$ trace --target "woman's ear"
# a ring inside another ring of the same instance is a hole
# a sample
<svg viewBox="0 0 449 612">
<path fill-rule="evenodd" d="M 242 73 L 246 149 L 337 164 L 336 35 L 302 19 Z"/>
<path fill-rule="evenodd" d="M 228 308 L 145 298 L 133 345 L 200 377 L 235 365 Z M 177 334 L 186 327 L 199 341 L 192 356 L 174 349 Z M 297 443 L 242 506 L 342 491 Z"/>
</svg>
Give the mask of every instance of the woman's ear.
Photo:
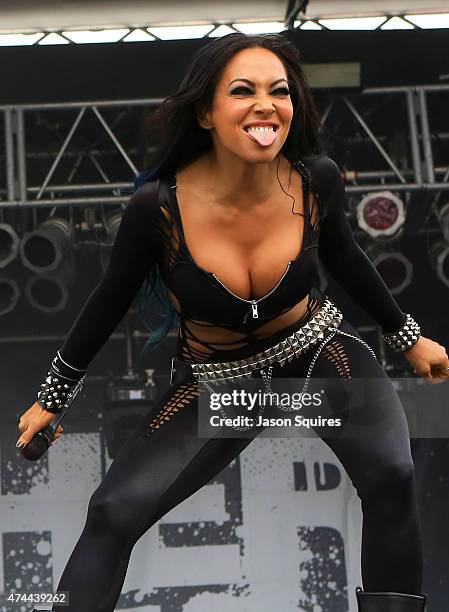
<svg viewBox="0 0 449 612">
<path fill-rule="evenodd" d="M 199 125 L 205 129 L 211 129 L 210 121 L 209 118 L 208 113 L 204 110 L 198 111 L 197 118 Z"/>
</svg>

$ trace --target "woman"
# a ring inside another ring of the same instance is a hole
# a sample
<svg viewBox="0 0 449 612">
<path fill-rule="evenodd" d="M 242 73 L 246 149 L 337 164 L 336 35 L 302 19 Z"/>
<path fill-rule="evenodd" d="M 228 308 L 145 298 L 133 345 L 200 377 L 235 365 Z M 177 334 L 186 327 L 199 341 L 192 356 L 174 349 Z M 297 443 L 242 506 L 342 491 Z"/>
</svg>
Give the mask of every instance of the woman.
<svg viewBox="0 0 449 612">
<path fill-rule="evenodd" d="M 162 334 L 175 318 L 180 323 L 171 386 L 123 446 L 90 501 L 85 527 L 62 575 L 58 591 L 69 591 L 71 612 L 112 611 L 121 591 L 132 549 L 139 538 L 167 512 L 207 483 L 243 450 L 261 430 L 250 430 L 245 436 L 198 438 L 197 429 L 198 380 L 211 389 L 220 377 L 232 382 L 247 377 L 263 379 L 269 389 L 276 378 L 341 380 L 379 378 L 389 382 L 373 352 L 332 301 L 316 288 L 318 256 L 337 281 L 382 327 L 384 340 L 395 350 L 402 350 L 415 371 L 434 383 L 448 379 L 449 361 L 444 347 L 420 335 L 419 325 L 399 308 L 371 262 L 355 242 L 344 212 L 344 186 L 336 163 L 320 152 L 317 136 L 318 120 L 296 50 L 282 35 L 251 36 L 235 33 L 209 43 L 195 55 L 178 91 L 159 108 L 159 123 L 163 136 L 154 157 L 159 166 L 138 178 L 138 187 L 125 210 L 105 275 L 86 303 L 56 357 L 36 403 L 21 417 L 19 441 L 27 443 L 79 389 L 89 364 L 128 309 L 146 277 L 151 291 L 165 297 L 168 308 Z M 362 575 L 365 591 L 356 589 L 361 612 L 388 610 L 396 601 L 402 612 L 423 612 L 426 598 L 421 592 L 423 555 L 409 436 L 404 411 L 390 382 L 383 397 L 368 399 L 360 414 L 347 411 L 340 401 L 331 406 L 349 428 L 352 418 L 377 423 L 379 437 L 368 427 L 358 436 L 321 435 L 345 467 L 361 498 L 363 514 Z M 153 339 L 163 335 L 156 329 Z M 394 334 L 402 330 L 402 341 Z"/>
</svg>

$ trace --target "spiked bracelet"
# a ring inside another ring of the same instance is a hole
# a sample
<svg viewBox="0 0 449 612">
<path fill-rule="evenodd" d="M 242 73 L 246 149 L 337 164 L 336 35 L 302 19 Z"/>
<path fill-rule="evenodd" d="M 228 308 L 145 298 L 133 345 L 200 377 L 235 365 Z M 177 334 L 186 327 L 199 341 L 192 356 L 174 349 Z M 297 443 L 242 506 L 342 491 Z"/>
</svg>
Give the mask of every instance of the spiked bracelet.
<svg viewBox="0 0 449 612">
<path fill-rule="evenodd" d="M 81 370 L 72 366 L 63 360 L 59 350 L 58 350 L 45 380 L 41 385 L 42 390 L 37 393 L 38 402 L 42 408 L 55 414 L 59 413 L 73 401 L 76 395 L 82 387 L 86 373 L 85 369 Z"/>
<path fill-rule="evenodd" d="M 407 314 L 405 322 L 399 330 L 389 333 L 382 333 L 383 340 L 389 345 L 391 349 L 397 352 L 403 352 L 411 348 L 418 340 L 420 336 L 420 327 L 410 314 Z"/>
</svg>

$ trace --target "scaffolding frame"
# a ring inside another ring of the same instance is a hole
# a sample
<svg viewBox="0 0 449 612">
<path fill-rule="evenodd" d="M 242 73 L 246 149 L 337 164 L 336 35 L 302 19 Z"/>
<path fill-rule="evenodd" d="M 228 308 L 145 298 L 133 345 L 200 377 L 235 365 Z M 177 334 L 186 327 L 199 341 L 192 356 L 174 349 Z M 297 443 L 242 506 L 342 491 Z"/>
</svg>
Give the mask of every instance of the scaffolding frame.
<svg viewBox="0 0 449 612">
<path fill-rule="evenodd" d="M 5 141 L 4 170 L 6 186 L 0 189 L 0 209 L 16 208 L 61 207 L 80 207 L 122 203 L 129 197 L 121 195 L 121 190 L 132 189 L 133 182 L 111 182 L 102 166 L 102 155 L 112 154 L 103 150 L 90 150 L 86 155 L 94 166 L 101 180 L 97 182 L 76 184 L 72 182 L 84 154 L 70 152 L 69 146 L 83 119 L 91 112 L 96 118 L 99 131 L 107 135 L 112 146 L 112 153 L 118 154 L 134 177 L 138 173 L 135 149 L 125 148 L 114 129 L 105 119 L 102 109 L 129 109 L 139 107 L 155 107 L 162 103 L 163 99 L 149 98 L 124 100 L 31 104 L 0 106 L 0 114 L 3 120 Z M 428 108 L 428 97 L 435 93 L 449 94 L 449 85 L 436 85 L 408 86 L 368 88 L 357 94 L 331 94 L 329 103 L 321 119 L 321 127 L 328 120 L 334 104 L 338 101 L 344 104 L 363 132 L 385 161 L 387 167 L 378 171 L 346 173 L 347 192 L 355 194 L 373 192 L 387 188 L 394 192 L 440 192 L 449 190 L 449 160 L 442 166 L 434 167 L 434 155 Z M 401 168 L 370 127 L 368 118 L 363 116 L 363 111 L 357 110 L 357 101 L 367 96 L 393 96 L 399 96 L 404 107 L 408 136 L 410 167 Z M 76 116 L 58 151 L 54 152 L 41 152 L 39 156 L 48 156 L 51 162 L 42 181 L 36 185 L 29 185 L 27 179 L 28 163 L 36 154 L 31 152 L 25 128 L 27 115 L 38 112 L 49 113 L 51 122 L 51 112 L 77 110 Z M 51 180 L 62 159 L 75 158 L 68 180 L 59 184 L 52 184 Z M 435 135 L 441 140 L 449 138 L 449 131 Z M 98 140 L 98 133 L 93 136 Z"/>
</svg>

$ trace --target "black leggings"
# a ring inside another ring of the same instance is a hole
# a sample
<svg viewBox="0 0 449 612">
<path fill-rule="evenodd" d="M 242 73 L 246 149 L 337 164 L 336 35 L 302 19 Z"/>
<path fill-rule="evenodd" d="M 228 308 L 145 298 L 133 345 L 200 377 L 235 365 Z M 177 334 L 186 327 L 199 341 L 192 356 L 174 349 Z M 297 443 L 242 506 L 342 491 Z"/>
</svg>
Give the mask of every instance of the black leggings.
<svg viewBox="0 0 449 612">
<path fill-rule="evenodd" d="M 133 547 L 142 535 L 164 515 L 207 483 L 241 453 L 255 436 L 199 438 L 197 432 L 198 384 L 176 379 L 121 448 L 102 481 L 90 499 L 85 526 L 62 575 L 57 591 L 70 591 L 70 612 L 112 612 L 119 598 Z M 421 530 L 417 508 L 414 471 L 407 421 L 398 396 L 380 364 L 365 346 L 353 338 L 337 334 L 325 346 L 315 362 L 311 383 L 316 379 L 383 378 L 382 391 L 368 395 L 362 407 L 346 410 L 343 397 L 337 393 L 331 407 L 357 435 L 319 435 L 334 452 L 346 470 L 360 498 L 363 515 L 361 569 L 364 589 L 370 591 L 391 591 L 421 594 L 423 556 Z M 273 369 L 273 378 L 303 378 L 317 349 L 313 348 L 281 367 L 277 363 Z M 360 338 L 355 328 L 344 319 L 339 328 Z M 264 349 L 268 343 L 261 342 L 252 348 L 252 354 Z M 283 329 L 285 338 L 292 331 Z M 275 340 L 282 339 L 282 334 L 277 334 Z M 226 361 L 232 357 L 228 351 Z M 53 610 L 66 610 L 55 606 Z M 272 336 L 268 345 L 274 344 Z"/>
</svg>

